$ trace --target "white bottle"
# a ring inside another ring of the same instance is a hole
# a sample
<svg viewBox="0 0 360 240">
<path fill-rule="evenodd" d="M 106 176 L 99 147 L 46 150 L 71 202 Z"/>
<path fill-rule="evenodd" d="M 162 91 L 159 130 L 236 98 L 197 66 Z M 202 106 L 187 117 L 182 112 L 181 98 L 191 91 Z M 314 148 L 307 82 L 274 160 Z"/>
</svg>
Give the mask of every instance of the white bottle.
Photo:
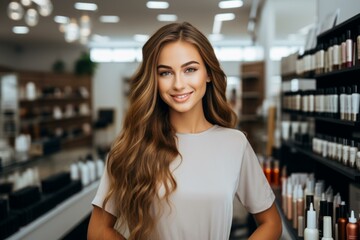
<svg viewBox="0 0 360 240">
<path fill-rule="evenodd" d="M 307 225 L 304 231 L 304 240 L 319 240 L 319 232 L 317 228 L 316 227 L 316 213 L 313 208 L 313 203 L 310 204 L 310 208 L 307 212 Z"/>
<path fill-rule="evenodd" d="M 332 235 L 332 221 L 330 216 L 324 216 L 323 221 L 324 226 L 323 229 L 323 235 L 322 240 L 333 240 Z"/>
<path fill-rule="evenodd" d="M 97 178 L 101 178 L 102 175 L 104 170 L 104 163 L 101 159 L 97 159 L 99 160 L 96 160 L 96 166 L 97 174 Z"/>
<path fill-rule="evenodd" d="M 70 175 L 72 180 L 78 180 L 80 179 L 79 168 L 78 164 L 74 163 L 73 162 L 70 166 Z"/>
</svg>

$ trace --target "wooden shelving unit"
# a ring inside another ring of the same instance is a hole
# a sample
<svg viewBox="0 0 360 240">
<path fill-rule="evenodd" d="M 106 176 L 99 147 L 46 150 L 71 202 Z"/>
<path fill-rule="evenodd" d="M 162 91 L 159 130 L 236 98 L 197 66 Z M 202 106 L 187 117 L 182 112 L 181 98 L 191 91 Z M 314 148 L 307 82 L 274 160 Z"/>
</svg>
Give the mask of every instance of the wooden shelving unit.
<svg viewBox="0 0 360 240">
<path fill-rule="evenodd" d="M 243 63 L 241 66 L 241 82 L 242 86 L 241 99 L 241 109 L 239 119 L 239 127 L 241 131 L 245 132 L 250 143 L 256 152 L 260 153 L 265 151 L 264 150 L 261 142 L 261 138 L 258 134 L 260 130 L 265 132 L 265 123 L 263 119 L 258 116 L 256 112 L 258 108 L 262 104 L 264 97 L 264 87 L 265 62 L 252 62 L 250 63 Z"/>
<path fill-rule="evenodd" d="M 92 91 L 92 82 L 90 76 L 77 76 L 66 73 L 62 74 L 35 72 L 18 72 L 18 84 L 20 96 L 19 102 L 20 122 L 20 131 L 30 134 L 35 141 L 44 137 L 61 137 L 61 149 L 83 146 L 85 145 L 90 146 L 92 143 L 92 135 L 91 131 L 92 127 L 92 99 L 91 95 Z M 26 90 L 26 85 L 30 82 L 34 83 L 37 93 L 36 99 L 27 99 L 26 96 L 22 96 Z M 59 118 L 53 117 L 53 110 L 55 106 L 59 108 L 63 111 L 63 116 Z M 65 110 L 70 104 L 74 110 L 74 114 L 70 116 L 65 116 Z M 81 105 L 87 105 L 88 113 L 81 113 L 80 109 Z M 63 136 L 58 136 L 57 130 L 64 132 Z"/>
</svg>

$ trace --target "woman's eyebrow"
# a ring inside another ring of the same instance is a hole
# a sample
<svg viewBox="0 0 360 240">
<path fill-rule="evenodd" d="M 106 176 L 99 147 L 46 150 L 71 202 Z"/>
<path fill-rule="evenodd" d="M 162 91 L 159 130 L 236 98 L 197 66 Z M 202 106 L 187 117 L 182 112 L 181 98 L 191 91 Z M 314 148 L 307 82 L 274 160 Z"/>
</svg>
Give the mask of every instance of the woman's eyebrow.
<svg viewBox="0 0 360 240">
<path fill-rule="evenodd" d="M 195 61 L 190 61 L 188 62 L 187 62 L 181 65 L 181 67 L 183 67 L 193 64 L 200 64 L 199 62 Z M 172 69 L 170 66 L 164 65 L 160 64 L 162 65 L 158 65 L 157 68 L 157 69 L 161 68 Z"/>
</svg>

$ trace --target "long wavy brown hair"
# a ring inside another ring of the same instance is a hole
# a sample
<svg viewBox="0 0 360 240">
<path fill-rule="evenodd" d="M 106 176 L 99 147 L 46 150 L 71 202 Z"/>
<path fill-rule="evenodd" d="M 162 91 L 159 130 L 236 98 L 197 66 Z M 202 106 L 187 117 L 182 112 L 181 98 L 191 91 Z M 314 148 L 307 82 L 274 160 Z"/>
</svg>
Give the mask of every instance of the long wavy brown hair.
<svg viewBox="0 0 360 240">
<path fill-rule="evenodd" d="M 233 128 L 236 124 L 236 116 L 228 104 L 226 98 L 226 77 L 217 59 L 210 43 L 202 33 L 189 23 L 174 23 L 161 27 L 145 44 L 142 49 L 143 61 L 131 81 L 131 88 L 129 100 L 129 108 L 125 117 L 122 130 L 119 136 L 114 142 L 108 156 L 107 170 L 110 177 L 110 190 L 104 203 L 104 208 L 110 197 L 114 199 L 117 214 L 120 218 L 122 223 L 127 224 L 130 232 L 130 239 L 148 239 L 153 231 L 159 212 L 155 214 L 151 207 L 155 199 L 165 199 L 169 205 L 169 195 L 176 190 L 177 184 L 169 168 L 172 161 L 180 154 L 177 148 L 175 132 L 169 120 L 169 109 L 159 96 L 157 80 L 157 65 L 160 52 L 167 43 L 178 41 L 185 41 L 194 45 L 199 52 L 205 64 L 211 82 L 207 84 L 207 88 L 203 101 L 203 106 L 205 117 L 210 123 Z M 164 196 L 159 197 L 158 192 L 160 186 L 164 186 L 165 192 Z"/>
</svg>

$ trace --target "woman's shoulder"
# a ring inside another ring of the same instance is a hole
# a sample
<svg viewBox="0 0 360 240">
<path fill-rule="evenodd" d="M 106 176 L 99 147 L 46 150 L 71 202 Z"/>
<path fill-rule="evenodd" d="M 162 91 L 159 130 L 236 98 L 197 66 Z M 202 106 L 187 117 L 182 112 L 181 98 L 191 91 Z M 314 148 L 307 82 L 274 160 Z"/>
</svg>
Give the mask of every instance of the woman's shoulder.
<svg viewBox="0 0 360 240">
<path fill-rule="evenodd" d="M 215 131 L 213 132 L 217 132 L 219 134 L 223 135 L 227 137 L 231 137 L 236 138 L 243 141 L 246 141 L 246 137 L 244 133 L 240 130 L 235 128 L 222 127 L 222 126 L 217 125 Z"/>
</svg>

